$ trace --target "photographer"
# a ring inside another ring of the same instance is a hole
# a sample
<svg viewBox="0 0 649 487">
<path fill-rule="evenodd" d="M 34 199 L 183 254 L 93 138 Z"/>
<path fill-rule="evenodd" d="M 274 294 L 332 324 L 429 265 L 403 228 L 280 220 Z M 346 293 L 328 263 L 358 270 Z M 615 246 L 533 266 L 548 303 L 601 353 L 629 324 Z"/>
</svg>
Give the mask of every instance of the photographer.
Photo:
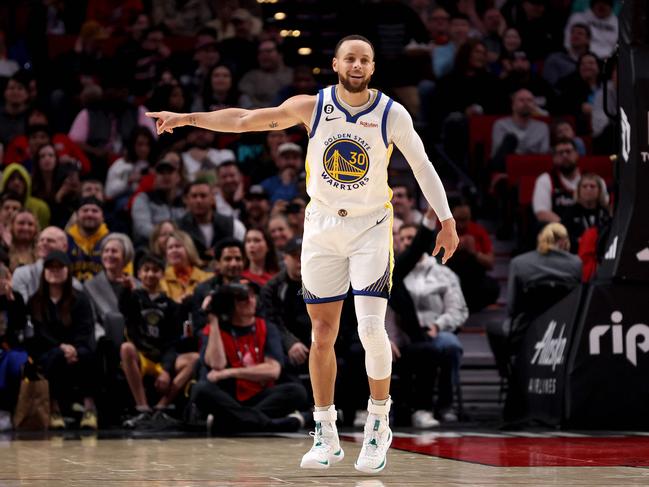
<svg viewBox="0 0 649 487">
<path fill-rule="evenodd" d="M 306 406 L 307 392 L 301 384 L 290 383 L 274 385 L 282 372 L 283 354 L 279 333 L 274 325 L 255 315 L 256 307 L 255 292 L 246 281 L 226 283 L 204 300 L 203 309 L 207 311 L 210 327 L 207 343 L 201 355 L 200 381 L 192 388 L 192 400 L 203 413 L 214 416 L 210 428 L 212 433 L 227 434 L 255 431 L 295 431 L 305 424 L 301 414 L 288 414 Z"/>
</svg>

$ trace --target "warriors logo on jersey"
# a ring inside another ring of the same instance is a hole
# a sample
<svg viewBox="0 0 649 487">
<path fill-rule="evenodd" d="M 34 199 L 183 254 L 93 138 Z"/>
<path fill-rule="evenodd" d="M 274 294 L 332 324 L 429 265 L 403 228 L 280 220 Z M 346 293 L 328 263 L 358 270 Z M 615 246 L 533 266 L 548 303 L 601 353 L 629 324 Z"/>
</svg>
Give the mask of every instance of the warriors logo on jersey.
<svg viewBox="0 0 649 487">
<path fill-rule="evenodd" d="M 370 163 L 368 153 L 361 144 L 350 139 L 344 138 L 331 143 L 324 153 L 323 162 L 325 172 L 330 178 L 339 183 L 344 184 L 352 184 L 357 183 L 365 178 L 368 172 Z"/>
</svg>

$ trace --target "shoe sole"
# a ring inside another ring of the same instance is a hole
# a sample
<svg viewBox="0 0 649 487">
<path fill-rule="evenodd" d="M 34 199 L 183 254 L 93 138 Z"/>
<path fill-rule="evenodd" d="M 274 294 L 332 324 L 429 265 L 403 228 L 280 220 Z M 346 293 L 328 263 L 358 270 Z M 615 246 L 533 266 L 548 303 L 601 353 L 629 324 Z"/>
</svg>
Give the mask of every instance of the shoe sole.
<svg viewBox="0 0 649 487">
<path fill-rule="evenodd" d="M 338 455 L 331 455 L 329 459 L 326 464 L 321 463 L 317 461 L 302 460 L 299 468 L 310 469 L 319 469 L 317 470 L 327 469 L 344 459 L 344 451 L 341 447 Z"/>
<path fill-rule="evenodd" d="M 386 454 L 384 458 L 382 463 L 376 468 L 374 468 L 358 465 L 355 461 L 354 468 L 358 471 L 369 474 L 376 474 L 381 472 L 386 467 L 387 463 L 387 453 L 389 450 L 393 436 L 391 431 L 390 433 L 390 437 L 388 441 L 388 446 L 386 450 Z"/>
</svg>

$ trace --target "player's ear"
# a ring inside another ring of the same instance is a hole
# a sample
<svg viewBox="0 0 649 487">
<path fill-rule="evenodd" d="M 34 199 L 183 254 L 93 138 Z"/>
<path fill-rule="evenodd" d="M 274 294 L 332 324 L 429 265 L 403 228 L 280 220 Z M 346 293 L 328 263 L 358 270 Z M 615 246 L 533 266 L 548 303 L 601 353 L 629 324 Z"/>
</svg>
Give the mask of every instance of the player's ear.
<svg viewBox="0 0 649 487">
<path fill-rule="evenodd" d="M 338 72 L 337 66 L 338 62 L 336 57 L 335 56 L 332 60 L 332 67 L 334 71 L 334 72 Z"/>
<path fill-rule="evenodd" d="M 373 75 L 375 71 L 375 63 L 376 62 L 372 61 L 372 70 L 371 74 Z"/>
</svg>

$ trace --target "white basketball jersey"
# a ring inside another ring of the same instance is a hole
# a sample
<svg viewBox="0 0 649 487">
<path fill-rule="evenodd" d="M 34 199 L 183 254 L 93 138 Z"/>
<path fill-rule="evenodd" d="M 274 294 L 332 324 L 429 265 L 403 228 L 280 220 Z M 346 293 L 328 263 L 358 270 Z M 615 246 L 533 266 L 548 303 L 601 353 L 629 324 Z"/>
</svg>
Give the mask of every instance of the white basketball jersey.
<svg viewBox="0 0 649 487">
<path fill-rule="evenodd" d="M 369 107 L 354 115 L 350 114 L 336 97 L 335 86 L 331 86 L 319 91 L 311 123 L 311 130 L 306 159 L 307 184 L 306 189 L 310 198 L 333 209 L 344 209 L 353 214 L 364 214 L 386 205 L 391 199 L 391 192 L 387 180 L 387 169 L 392 148 L 387 136 L 387 116 L 393 101 L 381 92 L 376 91 L 374 100 Z"/>
</svg>

